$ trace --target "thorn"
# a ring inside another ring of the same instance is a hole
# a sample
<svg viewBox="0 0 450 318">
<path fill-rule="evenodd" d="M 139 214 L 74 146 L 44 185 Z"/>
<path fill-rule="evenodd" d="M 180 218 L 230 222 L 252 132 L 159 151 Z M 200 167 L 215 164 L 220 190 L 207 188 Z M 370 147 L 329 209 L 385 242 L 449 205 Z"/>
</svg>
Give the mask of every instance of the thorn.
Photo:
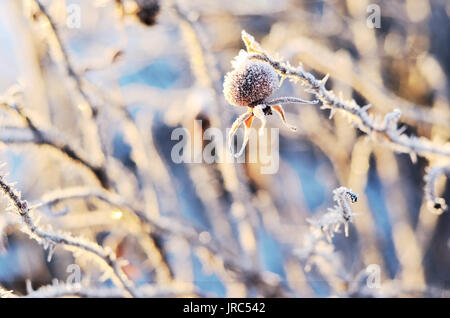
<svg viewBox="0 0 450 318">
<path fill-rule="evenodd" d="M 324 86 L 328 80 L 330 75 L 329 74 L 328 72 L 320 81 Z"/>
<path fill-rule="evenodd" d="M 335 108 L 331 108 L 330 114 L 329 115 L 329 119 L 332 119 L 335 114 L 337 111 L 337 109 Z"/>
<path fill-rule="evenodd" d="M 402 126 L 397 130 L 398 134 L 399 135 L 403 134 L 407 129 L 407 126 L 404 125 Z"/>
<path fill-rule="evenodd" d="M 26 282 L 26 289 L 28 294 L 32 293 L 34 291 L 32 287 L 32 284 L 30 279 L 27 279 Z"/>
<path fill-rule="evenodd" d="M 50 244 L 48 248 L 48 251 L 47 262 L 51 262 L 56 246 L 54 244 Z"/>
<path fill-rule="evenodd" d="M 282 74 L 281 79 L 279 83 L 279 87 L 281 87 L 284 82 L 284 81 L 286 78 L 287 77 L 283 75 Z"/>
<path fill-rule="evenodd" d="M 368 112 L 366 111 L 368 110 L 373 106 L 370 104 L 368 104 L 362 107 L 361 106 L 361 110 L 364 112 Z"/>
<path fill-rule="evenodd" d="M 412 163 L 416 164 L 417 162 L 417 154 L 415 152 L 411 152 L 409 153 Z"/>
</svg>

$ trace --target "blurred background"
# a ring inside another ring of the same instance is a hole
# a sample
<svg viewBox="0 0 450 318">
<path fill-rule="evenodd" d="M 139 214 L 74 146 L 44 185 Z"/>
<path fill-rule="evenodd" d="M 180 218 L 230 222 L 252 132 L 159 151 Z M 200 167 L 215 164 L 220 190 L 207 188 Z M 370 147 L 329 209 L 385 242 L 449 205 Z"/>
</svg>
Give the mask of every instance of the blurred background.
<svg viewBox="0 0 450 318">
<path fill-rule="evenodd" d="M 268 127 L 280 128 L 279 169 L 276 174 L 261 174 L 261 163 L 174 163 L 170 154 L 177 141 L 170 138 L 174 129 L 183 127 L 194 133 L 196 120 L 201 120 L 203 130 L 214 126 L 224 131 L 245 110 L 228 104 L 222 94 L 223 77 L 231 68 L 231 61 L 243 47 L 240 30 L 246 30 L 270 53 L 296 65 L 300 62 L 319 79 L 329 72 L 328 88 L 361 105 L 372 103 L 370 113 L 383 115 L 398 107 L 408 133 L 443 142 L 450 141 L 449 81 L 450 71 L 450 2 L 443 0 L 396 0 L 392 1 L 346 0 L 249 0 L 231 1 L 201 0 L 177 1 L 155 0 L 1 0 L 0 5 L 0 96 L 13 85 L 20 87 L 20 104 L 39 129 L 63 140 L 84 157 L 84 164 L 55 147 L 37 142 L 26 120 L 7 107 L 0 108 L 0 161 L 7 164 L 2 170 L 29 203 L 36 204 L 66 188 L 98 188 L 116 194 L 124 201 L 140 208 L 149 219 L 166 224 L 165 232 L 135 215 L 131 209 L 112 205 L 89 195 L 60 200 L 35 212 L 41 226 L 71 233 L 109 248 L 130 263 L 122 269 L 135 286 L 152 286 L 156 295 L 197 296 L 239 297 L 251 296 L 302 297 L 448 297 L 450 284 L 450 212 L 437 213 L 428 208 L 424 198 L 424 177 L 428 166 L 449 164 L 449 158 L 413 158 L 370 140 L 339 113 L 329 121 L 329 111 L 314 105 L 286 105 L 287 120 L 298 127 L 297 133 L 284 128 L 277 118 L 268 117 Z M 69 264 L 80 265 L 83 283 L 93 288 L 114 288 L 111 278 L 102 279 L 103 270 L 85 254 L 58 246 L 48 262 L 49 251 L 28 237 L 4 198 L 0 205 L 0 286 L 19 295 L 27 295 L 27 280 L 33 289 L 67 280 Z M 348 236 L 338 232 L 331 242 L 315 234 L 306 219 L 325 213 L 334 204 L 332 190 L 342 185 L 359 194 Z M 301 86 L 285 81 L 275 95 L 313 99 Z M 372 264 L 379 265 L 380 287 L 368 288 L 366 268 Z M 444 176 L 437 179 L 435 191 L 449 203 L 450 186 Z M 370 24 L 371 19 L 379 12 L 379 25 Z M 101 167 L 101 173 L 94 173 L 92 167 Z"/>
</svg>

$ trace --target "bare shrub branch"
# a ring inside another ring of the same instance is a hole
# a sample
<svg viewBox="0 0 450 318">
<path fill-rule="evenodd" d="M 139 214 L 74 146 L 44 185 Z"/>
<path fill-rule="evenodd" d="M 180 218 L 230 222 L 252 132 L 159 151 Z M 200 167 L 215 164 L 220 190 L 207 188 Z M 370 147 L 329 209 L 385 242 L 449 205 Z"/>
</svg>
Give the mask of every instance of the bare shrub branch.
<svg viewBox="0 0 450 318">
<path fill-rule="evenodd" d="M 132 296 L 136 296 L 132 282 L 130 282 L 121 268 L 121 264 L 112 250 L 104 248 L 95 243 L 86 241 L 80 238 L 76 238 L 69 234 L 60 232 L 61 233 L 53 232 L 50 230 L 45 230 L 38 226 L 31 216 L 29 207 L 27 201 L 21 199 L 18 192 L 4 180 L 3 176 L 0 176 L 0 186 L 5 195 L 10 199 L 17 212 L 21 217 L 25 226 L 20 229 L 29 234 L 31 238 L 35 239 L 46 248 L 49 248 L 51 253 L 56 245 L 60 244 L 77 248 L 96 256 L 104 264 L 103 269 L 111 273 L 113 280 L 117 282 Z"/>
<path fill-rule="evenodd" d="M 312 74 L 304 70 L 301 64 L 296 68 L 292 67 L 289 63 L 278 61 L 269 56 L 254 39 L 252 36 L 243 31 L 243 38 L 246 43 L 249 54 L 249 58 L 264 61 L 272 65 L 282 78 L 288 78 L 295 82 L 299 82 L 307 88 L 307 91 L 315 95 L 315 97 L 321 101 L 323 109 L 330 109 L 330 118 L 338 110 L 342 111 L 349 116 L 349 120 L 361 130 L 380 142 L 384 142 L 390 145 L 395 151 L 407 153 L 414 159 L 416 155 L 428 155 L 430 154 L 450 157 L 450 144 L 438 145 L 423 137 L 408 136 L 404 134 L 404 127 L 398 127 L 398 123 L 401 113 L 399 109 L 385 115 L 384 119 L 375 118 L 367 113 L 371 105 L 360 106 L 354 100 L 346 101 L 336 96 L 333 91 L 326 89 L 325 85 L 329 75 L 319 80 Z"/>
</svg>

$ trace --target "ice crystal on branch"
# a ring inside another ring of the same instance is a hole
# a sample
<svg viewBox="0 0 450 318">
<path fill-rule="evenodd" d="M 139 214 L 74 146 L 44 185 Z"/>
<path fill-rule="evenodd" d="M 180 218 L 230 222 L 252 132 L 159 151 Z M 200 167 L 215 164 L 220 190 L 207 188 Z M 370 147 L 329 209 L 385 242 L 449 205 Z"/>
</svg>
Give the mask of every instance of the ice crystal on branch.
<svg viewBox="0 0 450 318">
<path fill-rule="evenodd" d="M 417 155 L 450 157 L 450 146 L 449 142 L 439 145 L 423 137 L 408 136 L 404 134 L 405 128 L 397 126 L 401 115 L 401 111 L 397 109 L 385 115 L 383 120 L 368 113 L 371 104 L 362 106 L 357 104 L 355 100 L 345 100 L 341 97 L 338 97 L 333 91 L 326 89 L 325 84 L 329 77 L 327 74 L 321 81 L 310 73 L 305 71 L 301 64 L 297 67 L 291 66 L 288 62 L 278 61 L 274 59 L 265 52 L 255 40 L 254 38 L 243 31 L 243 38 L 250 53 L 247 58 L 261 61 L 269 63 L 283 79 L 287 78 L 296 83 L 299 82 L 306 87 L 306 91 L 314 95 L 322 104 L 321 109 L 330 109 L 330 118 L 336 111 L 340 111 L 347 116 L 350 122 L 377 141 L 388 144 L 394 151 L 408 153 L 414 161 Z"/>
<path fill-rule="evenodd" d="M 353 222 L 353 213 L 350 204 L 357 202 L 358 195 L 353 192 L 352 190 L 345 187 L 339 187 L 333 191 L 333 200 L 337 203 L 333 208 L 329 208 L 327 213 L 317 218 L 313 219 L 308 219 L 307 221 L 314 226 L 320 228 L 326 235 L 330 242 L 334 234 L 334 233 L 339 231 L 342 224 L 344 225 L 345 235 L 348 236 L 348 224 Z"/>
<path fill-rule="evenodd" d="M 129 281 L 122 269 L 122 267 L 114 252 L 95 243 L 79 238 L 75 237 L 70 234 L 59 231 L 53 232 L 48 225 L 46 229 L 39 225 L 37 221 L 31 215 L 31 209 L 26 201 L 21 198 L 21 194 L 14 189 L 13 185 L 9 183 L 0 174 L 0 189 L 10 201 L 16 212 L 21 216 L 23 224 L 21 230 L 42 245 L 44 249 L 49 250 L 49 256 L 50 258 L 56 245 L 62 245 L 69 248 L 74 248 L 77 250 L 92 256 L 99 261 L 98 263 L 103 271 L 120 287 L 122 287 L 127 295 L 136 296 L 133 283 Z"/>
</svg>

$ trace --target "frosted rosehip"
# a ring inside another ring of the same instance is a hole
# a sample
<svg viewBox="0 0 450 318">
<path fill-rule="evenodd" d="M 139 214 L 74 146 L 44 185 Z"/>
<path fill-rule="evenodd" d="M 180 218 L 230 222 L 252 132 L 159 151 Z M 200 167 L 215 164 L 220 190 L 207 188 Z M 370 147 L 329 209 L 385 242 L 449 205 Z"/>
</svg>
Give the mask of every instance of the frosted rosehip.
<svg viewBox="0 0 450 318">
<path fill-rule="evenodd" d="M 260 61 L 247 59 L 245 60 L 234 64 L 234 70 L 226 74 L 223 87 L 223 92 L 225 97 L 230 104 L 237 106 L 255 106 L 258 102 L 262 101 L 272 94 L 279 87 L 279 79 L 275 70 L 267 63 Z"/>
<path fill-rule="evenodd" d="M 249 139 L 250 129 L 254 118 L 258 118 L 261 122 L 260 135 L 263 131 L 266 123 L 265 115 L 272 115 L 272 111 L 278 114 L 285 125 L 292 130 L 296 130 L 295 126 L 290 125 L 286 121 L 285 113 L 282 104 L 289 103 L 298 103 L 315 104 L 319 101 L 307 101 L 294 97 L 281 97 L 270 100 L 266 100 L 280 85 L 279 78 L 277 73 L 272 65 L 276 65 L 274 61 L 269 57 L 251 35 L 242 30 L 242 38 L 245 44 L 247 51 L 241 50 L 237 56 L 232 61 L 233 70 L 226 74 L 223 87 L 223 93 L 227 101 L 234 106 L 247 106 L 247 111 L 236 119 L 233 123 L 228 135 L 228 145 L 231 153 L 234 153 L 233 148 L 233 138 L 240 126 L 244 124 L 244 137 L 240 151 L 234 154 L 236 158 L 242 154 Z M 252 57 L 250 54 L 261 55 Z"/>
</svg>

